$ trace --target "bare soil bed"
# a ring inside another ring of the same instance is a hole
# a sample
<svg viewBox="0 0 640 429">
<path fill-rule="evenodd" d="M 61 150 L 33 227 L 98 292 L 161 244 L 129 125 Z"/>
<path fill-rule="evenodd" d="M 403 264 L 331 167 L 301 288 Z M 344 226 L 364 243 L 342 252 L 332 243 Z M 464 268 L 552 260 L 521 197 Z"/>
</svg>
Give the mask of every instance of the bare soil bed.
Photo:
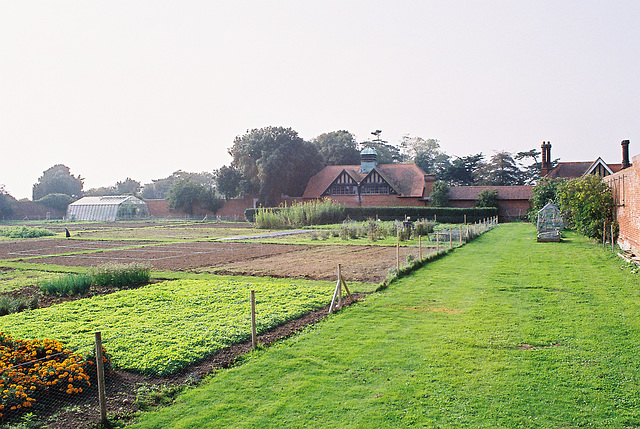
<svg viewBox="0 0 640 429">
<path fill-rule="evenodd" d="M 0 259 L 12 259 L 23 258 L 46 255 L 55 255 L 63 253 L 78 252 L 100 250 L 105 250 L 134 245 L 144 244 L 144 242 L 118 241 L 69 240 L 67 239 L 45 238 L 39 239 L 5 240 L 0 241 Z"/>
<path fill-rule="evenodd" d="M 157 270 L 206 272 L 235 275 L 267 276 L 289 278 L 301 278 L 321 280 L 334 280 L 336 275 L 337 264 L 342 264 L 345 277 L 351 281 L 380 282 L 386 277 L 388 270 L 396 265 L 396 248 L 379 246 L 350 246 L 270 244 L 219 242 L 195 242 L 193 243 L 158 245 L 131 249 L 114 250 L 83 255 L 49 256 L 28 260 L 33 263 L 42 263 L 69 266 L 95 266 L 110 262 L 123 263 L 140 263 L 147 264 Z M 409 253 L 417 258 L 417 248 L 403 247 L 400 250 L 400 260 L 403 265 Z"/>
</svg>

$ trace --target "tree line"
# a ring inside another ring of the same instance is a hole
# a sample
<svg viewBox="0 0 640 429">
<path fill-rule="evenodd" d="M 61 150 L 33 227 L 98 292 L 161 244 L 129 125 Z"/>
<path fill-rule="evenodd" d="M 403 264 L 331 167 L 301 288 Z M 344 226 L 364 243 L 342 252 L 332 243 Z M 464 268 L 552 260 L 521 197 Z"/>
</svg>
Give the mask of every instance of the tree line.
<svg viewBox="0 0 640 429">
<path fill-rule="evenodd" d="M 375 138 L 358 142 L 353 134 L 345 130 L 324 133 L 308 141 L 302 139 L 294 129 L 282 127 L 266 127 L 250 130 L 236 138 L 228 151 L 232 158 L 231 163 L 211 172 L 191 173 L 179 170 L 166 177 L 144 184 L 129 177 L 110 186 L 84 190 L 84 177 L 72 174 L 67 166 L 59 163 L 46 170 L 33 186 L 32 200 L 63 211 L 69 203 L 83 196 L 136 195 L 148 199 L 168 199 L 170 206 L 190 213 L 196 204 L 214 210 L 226 200 L 247 194 L 256 195 L 260 204 L 267 206 L 274 205 L 282 195 L 301 196 L 309 179 L 324 167 L 330 165 L 356 165 L 360 163 L 360 151 L 367 146 L 377 150 L 379 163 L 415 163 L 428 174 L 432 174 L 448 186 L 481 185 L 514 185 L 535 183 L 538 178 L 540 152 L 535 149 L 514 154 L 502 150 L 489 157 L 481 153 L 458 157 L 445 153 L 436 139 L 406 136 L 396 145 L 382 140 L 380 129 L 372 133 Z M 2 187 L 0 193 L 0 214 L 9 213 L 11 197 Z"/>
</svg>

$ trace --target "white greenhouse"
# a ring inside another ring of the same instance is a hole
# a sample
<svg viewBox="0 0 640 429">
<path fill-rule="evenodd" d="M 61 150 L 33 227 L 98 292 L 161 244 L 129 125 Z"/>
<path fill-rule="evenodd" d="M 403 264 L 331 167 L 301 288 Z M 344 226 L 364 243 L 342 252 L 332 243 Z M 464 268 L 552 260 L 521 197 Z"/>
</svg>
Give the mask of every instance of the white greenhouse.
<svg viewBox="0 0 640 429">
<path fill-rule="evenodd" d="M 121 196 L 106 196 L 84 197 L 70 204 L 67 209 L 66 219 L 78 221 L 105 221 L 128 220 L 144 219 L 149 217 L 149 212 L 147 204 L 143 201 L 131 195 L 123 195 Z"/>
</svg>

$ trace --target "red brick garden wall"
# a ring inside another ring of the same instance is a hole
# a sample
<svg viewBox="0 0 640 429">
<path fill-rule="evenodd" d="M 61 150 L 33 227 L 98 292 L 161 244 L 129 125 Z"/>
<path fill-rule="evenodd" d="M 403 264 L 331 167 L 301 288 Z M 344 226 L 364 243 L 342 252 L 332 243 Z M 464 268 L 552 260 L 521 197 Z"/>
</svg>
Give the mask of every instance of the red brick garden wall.
<svg viewBox="0 0 640 429">
<path fill-rule="evenodd" d="M 611 188 L 613 193 L 616 206 L 616 217 L 620 227 L 618 243 L 624 250 L 633 250 L 636 254 L 640 253 L 640 155 L 636 155 L 632 161 L 632 166 L 604 178 L 604 180 Z"/>
</svg>

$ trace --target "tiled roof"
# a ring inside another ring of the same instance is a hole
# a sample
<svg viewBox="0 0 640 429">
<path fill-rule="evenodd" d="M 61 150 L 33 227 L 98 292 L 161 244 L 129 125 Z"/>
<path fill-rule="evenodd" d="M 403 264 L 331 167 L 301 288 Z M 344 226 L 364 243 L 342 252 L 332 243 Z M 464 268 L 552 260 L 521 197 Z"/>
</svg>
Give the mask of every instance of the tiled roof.
<svg viewBox="0 0 640 429">
<path fill-rule="evenodd" d="M 532 196 L 532 186 L 521 185 L 523 186 L 458 186 L 449 188 L 449 200 L 476 200 L 479 194 L 484 191 L 489 191 L 498 190 L 498 200 L 529 200 Z"/>
<path fill-rule="evenodd" d="M 595 161 L 589 162 L 560 162 L 544 177 L 551 178 L 563 178 L 568 179 L 582 177 L 600 158 Z M 606 164 L 609 169 L 614 173 L 620 171 L 622 166 L 621 164 Z"/>
<path fill-rule="evenodd" d="M 423 197 L 424 187 L 424 179 L 425 173 L 416 164 L 380 164 L 375 168 L 385 180 L 389 181 L 391 186 L 398 192 L 400 197 Z M 362 181 L 368 175 L 360 172 L 360 165 L 337 165 L 335 166 L 328 166 L 312 177 L 311 177 L 303 194 L 303 198 L 319 198 L 322 194 L 340 174 L 343 170 L 358 182 Z"/>
</svg>

